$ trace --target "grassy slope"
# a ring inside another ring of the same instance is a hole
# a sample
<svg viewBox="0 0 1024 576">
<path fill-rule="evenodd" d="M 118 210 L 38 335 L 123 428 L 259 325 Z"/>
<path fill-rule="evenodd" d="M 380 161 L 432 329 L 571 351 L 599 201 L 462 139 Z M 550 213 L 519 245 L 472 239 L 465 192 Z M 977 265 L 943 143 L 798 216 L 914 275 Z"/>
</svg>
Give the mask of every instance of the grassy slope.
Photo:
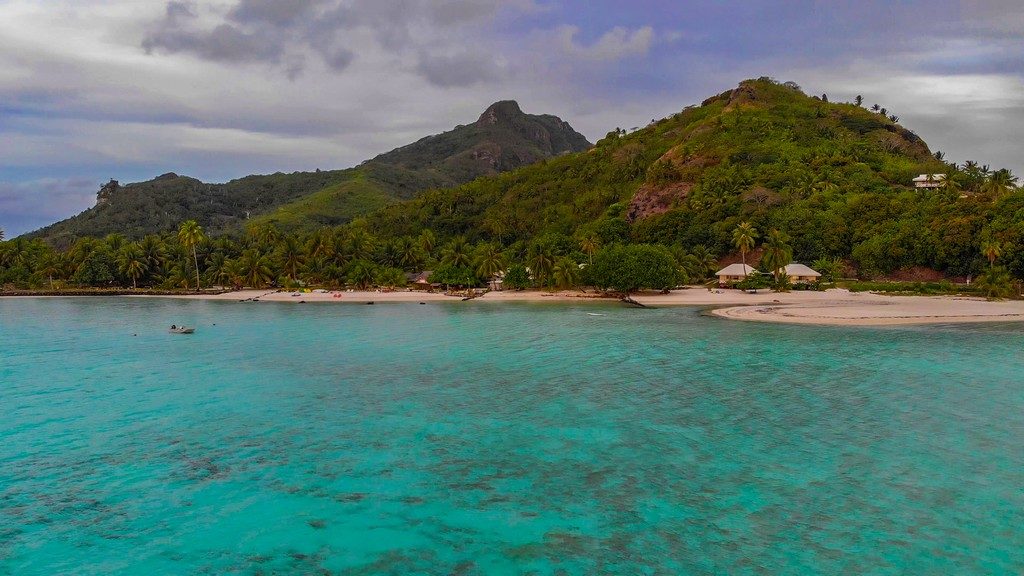
<svg viewBox="0 0 1024 576">
<path fill-rule="evenodd" d="M 364 171 L 352 170 L 348 179 L 305 196 L 299 200 L 281 206 L 270 212 L 251 220 L 258 223 L 270 223 L 284 229 L 302 229 L 341 224 L 361 215 L 368 214 L 396 202 L 390 191 L 384 185 L 367 177 Z"/>
</svg>

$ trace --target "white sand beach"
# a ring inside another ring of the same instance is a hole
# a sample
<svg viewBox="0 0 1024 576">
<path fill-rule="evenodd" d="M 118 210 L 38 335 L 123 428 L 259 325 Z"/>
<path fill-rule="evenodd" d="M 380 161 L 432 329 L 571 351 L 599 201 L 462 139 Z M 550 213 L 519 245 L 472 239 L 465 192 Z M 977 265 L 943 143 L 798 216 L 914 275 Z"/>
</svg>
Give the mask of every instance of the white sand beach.
<svg viewBox="0 0 1024 576">
<path fill-rule="evenodd" d="M 989 301 L 979 298 L 948 296 L 891 296 L 835 289 L 822 292 L 800 292 L 776 293 L 765 290 L 750 294 L 737 290 L 708 290 L 702 286 L 665 293 L 647 292 L 634 295 L 636 301 L 647 306 L 690 306 L 713 307 L 712 315 L 735 320 L 820 325 L 865 326 L 1024 321 L 1024 301 Z M 214 295 L 152 296 L 176 298 L 237 301 L 254 299 L 268 302 L 365 304 L 370 303 L 402 303 L 459 302 L 463 297 L 418 291 L 347 291 L 298 293 L 263 290 L 243 290 Z M 531 290 L 490 292 L 473 300 L 474 303 L 525 302 L 616 302 L 611 298 L 597 292 L 565 291 L 552 292 Z"/>
<path fill-rule="evenodd" d="M 751 305 L 721 308 L 712 311 L 713 315 L 736 320 L 843 326 L 867 326 L 1024 321 L 1024 301 L 990 301 L 974 298 L 943 296 L 928 297 L 920 296 L 884 296 L 864 293 L 855 298 L 783 304 Z"/>
<path fill-rule="evenodd" d="M 234 301 L 248 301 L 306 303 L 323 302 L 358 304 L 392 302 L 459 302 L 462 297 L 418 291 L 394 291 L 390 292 L 362 291 L 301 292 L 279 291 L 263 289 L 259 290 L 247 289 L 217 294 L 152 296 L 142 295 L 132 297 L 144 297 Z"/>
</svg>

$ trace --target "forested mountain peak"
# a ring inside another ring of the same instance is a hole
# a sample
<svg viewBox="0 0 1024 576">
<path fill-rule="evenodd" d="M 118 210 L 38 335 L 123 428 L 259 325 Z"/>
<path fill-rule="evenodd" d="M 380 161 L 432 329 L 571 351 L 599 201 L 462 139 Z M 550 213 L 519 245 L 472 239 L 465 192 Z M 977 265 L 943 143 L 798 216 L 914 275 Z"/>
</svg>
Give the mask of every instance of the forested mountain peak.
<svg viewBox="0 0 1024 576">
<path fill-rule="evenodd" d="M 117 232 L 131 238 L 172 230 L 181 220 L 193 219 L 213 234 L 236 231 L 251 220 L 273 223 L 283 228 L 302 229 L 341 224 L 394 202 L 410 198 L 427 189 L 449 187 L 516 168 L 554 156 L 588 149 L 592 145 L 568 124 L 555 116 L 524 114 L 515 101 L 500 101 L 488 107 L 477 122 L 426 138 L 381 155 L 353 169 L 249 176 L 223 184 L 210 184 L 170 172 L 148 181 L 123 185 L 113 179 L 98 192 L 96 206 L 76 216 L 29 234 L 65 246 L 82 236 L 100 237 Z"/>
<path fill-rule="evenodd" d="M 497 102 L 488 107 L 480 117 L 477 122 L 480 124 L 488 124 L 492 125 L 504 121 L 508 121 L 524 115 L 518 103 L 513 100 L 506 100 Z"/>
<path fill-rule="evenodd" d="M 514 100 L 495 102 L 483 112 L 475 123 L 459 126 L 448 132 L 424 138 L 414 143 L 381 155 L 368 162 L 393 165 L 411 169 L 432 168 L 443 178 L 468 181 L 465 175 L 472 173 L 474 177 L 510 170 L 548 157 L 590 149 L 592 145 L 585 137 L 577 132 L 566 122 L 555 116 L 525 114 Z"/>
</svg>

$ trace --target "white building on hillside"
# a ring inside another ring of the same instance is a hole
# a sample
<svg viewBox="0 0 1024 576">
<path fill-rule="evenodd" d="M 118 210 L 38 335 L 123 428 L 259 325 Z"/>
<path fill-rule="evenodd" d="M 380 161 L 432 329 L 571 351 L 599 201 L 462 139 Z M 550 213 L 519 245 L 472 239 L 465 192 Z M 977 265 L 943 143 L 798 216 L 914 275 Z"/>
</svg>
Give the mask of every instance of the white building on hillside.
<svg viewBox="0 0 1024 576">
<path fill-rule="evenodd" d="M 933 189 L 940 188 L 944 183 L 946 176 L 945 174 L 923 174 L 913 179 L 914 187 L 920 189 Z"/>
</svg>

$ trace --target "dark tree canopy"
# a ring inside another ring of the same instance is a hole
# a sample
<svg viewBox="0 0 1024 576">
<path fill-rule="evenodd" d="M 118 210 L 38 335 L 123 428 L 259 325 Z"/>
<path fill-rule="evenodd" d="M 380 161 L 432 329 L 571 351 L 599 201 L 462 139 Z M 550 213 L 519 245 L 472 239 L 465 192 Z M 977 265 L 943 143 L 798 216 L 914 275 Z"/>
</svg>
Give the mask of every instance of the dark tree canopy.
<svg viewBox="0 0 1024 576">
<path fill-rule="evenodd" d="M 615 245 L 602 250 L 595 255 L 593 265 L 586 267 L 586 280 L 596 288 L 609 289 L 627 294 L 642 289 L 669 289 L 674 287 L 680 278 L 678 267 L 671 253 L 665 247 L 649 245 Z"/>
</svg>

